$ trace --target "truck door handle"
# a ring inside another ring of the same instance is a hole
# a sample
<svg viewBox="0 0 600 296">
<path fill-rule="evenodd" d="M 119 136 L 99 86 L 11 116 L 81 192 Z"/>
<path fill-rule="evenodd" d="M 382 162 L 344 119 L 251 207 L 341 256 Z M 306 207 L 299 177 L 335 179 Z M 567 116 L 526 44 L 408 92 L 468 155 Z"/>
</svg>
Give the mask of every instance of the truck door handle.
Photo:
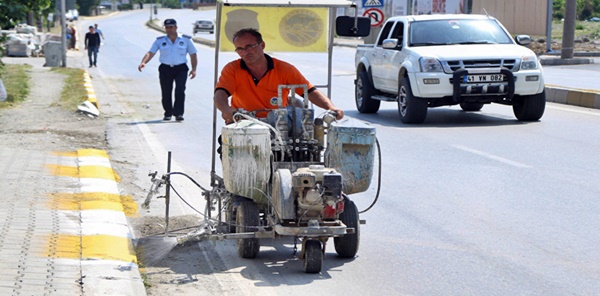
<svg viewBox="0 0 600 296">
<path fill-rule="evenodd" d="M 387 58 L 388 54 L 386 51 L 383 55 L 384 58 Z"/>
</svg>

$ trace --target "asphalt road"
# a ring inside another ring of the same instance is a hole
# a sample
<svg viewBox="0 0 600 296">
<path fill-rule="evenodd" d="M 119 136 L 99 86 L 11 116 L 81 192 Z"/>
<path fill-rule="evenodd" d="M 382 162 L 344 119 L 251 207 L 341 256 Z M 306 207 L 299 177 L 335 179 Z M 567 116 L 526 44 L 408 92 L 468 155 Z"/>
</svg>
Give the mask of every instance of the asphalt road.
<svg viewBox="0 0 600 296">
<path fill-rule="evenodd" d="M 359 255 L 353 260 L 339 260 L 329 243 L 322 274 L 304 274 L 288 240 L 266 241 L 258 258 L 251 260 L 238 259 L 233 241 L 195 244 L 156 266 L 147 267 L 151 295 L 163 295 L 172 292 L 201 294 L 225 293 L 233 295 L 459 295 L 591 295 L 600 293 L 600 238 L 598 213 L 600 209 L 600 170 L 600 111 L 549 103 L 541 121 L 528 123 L 517 122 L 510 107 L 498 105 L 485 106 L 481 112 L 467 113 L 456 107 L 431 108 L 424 125 L 404 125 L 399 120 L 395 103 L 383 103 L 378 114 L 364 115 L 355 111 L 353 89 L 353 49 L 335 47 L 332 99 L 347 115 L 374 124 L 382 150 L 382 190 L 377 206 L 360 217 L 368 222 L 362 228 Z M 149 12 L 124 12 L 98 22 L 107 39 L 101 50 L 97 68 L 90 69 L 102 110 L 110 118 L 107 127 L 112 159 L 128 163 L 135 174 L 128 190 L 140 201 L 146 195 L 144 173 L 150 170 L 165 170 L 166 151 L 172 151 L 175 170 L 185 171 L 207 186 L 211 167 L 212 93 L 214 82 L 214 50 L 198 44 L 200 64 L 197 78 L 188 82 L 185 122 L 162 123 L 156 58 L 140 74 L 136 67 L 158 33 L 144 27 Z M 546 82 L 556 84 L 597 80 L 597 66 L 546 67 Z M 315 84 L 323 83 L 325 58 L 318 54 L 288 54 L 276 53 L 277 57 L 293 62 Z M 176 17 L 182 33 L 191 33 L 193 19 L 210 17 L 209 12 L 159 10 L 159 18 Z M 374 180 L 369 191 L 352 196 L 362 210 L 371 203 L 376 191 Z M 192 186 L 183 185 L 181 191 L 193 204 L 202 205 L 202 199 Z M 163 213 L 162 202 L 156 202 L 145 215 L 159 216 Z M 195 214 L 189 209 L 177 203 L 172 210 L 173 215 Z M 231 53 L 222 53 L 221 64 L 237 57 Z M 109 104 L 102 109 L 103 96 Z"/>
</svg>

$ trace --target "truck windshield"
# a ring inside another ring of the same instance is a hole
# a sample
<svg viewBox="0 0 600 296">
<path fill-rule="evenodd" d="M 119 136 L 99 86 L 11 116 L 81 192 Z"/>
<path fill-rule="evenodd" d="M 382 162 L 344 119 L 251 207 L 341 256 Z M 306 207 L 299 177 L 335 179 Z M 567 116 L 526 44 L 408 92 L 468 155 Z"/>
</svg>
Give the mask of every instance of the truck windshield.
<svg viewBox="0 0 600 296">
<path fill-rule="evenodd" d="M 511 36 L 507 34 L 497 22 L 493 19 L 479 20 L 474 20 L 462 19 L 458 20 L 452 19 L 444 20 L 432 20 L 411 22 L 409 29 L 409 46 L 431 46 L 442 45 L 465 44 L 513 44 Z"/>
</svg>

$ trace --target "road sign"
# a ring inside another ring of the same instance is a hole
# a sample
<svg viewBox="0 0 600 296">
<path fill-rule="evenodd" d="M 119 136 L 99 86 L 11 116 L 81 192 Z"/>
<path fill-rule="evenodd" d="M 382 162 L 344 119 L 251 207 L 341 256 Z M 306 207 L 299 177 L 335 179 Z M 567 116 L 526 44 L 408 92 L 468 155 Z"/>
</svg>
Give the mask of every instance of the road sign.
<svg viewBox="0 0 600 296">
<path fill-rule="evenodd" d="M 378 7 L 383 7 L 384 5 L 384 0 L 362 0 L 362 6 L 363 8 Z"/>
<path fill-rule="evenodd" d="M 368 17 L 370 18 L 371 22 L 371 27 L 375 27 L 379 26 L 383 23 L 384 19 L 384 15 L 382 11 L 379 9 L 375 8 L 371 8 L 366 10 L 363 14 L 363 16 Z"/>
</svg>

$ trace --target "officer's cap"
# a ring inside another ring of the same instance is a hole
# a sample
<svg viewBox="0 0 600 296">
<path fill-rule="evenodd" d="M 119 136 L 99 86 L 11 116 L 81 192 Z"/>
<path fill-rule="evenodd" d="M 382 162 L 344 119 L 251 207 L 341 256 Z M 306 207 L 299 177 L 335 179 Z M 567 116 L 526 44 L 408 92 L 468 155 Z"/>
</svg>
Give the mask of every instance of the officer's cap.
<svg viewBox="0 0 600 296">
<path fill-rule="evenodd" d="M 174 19 L 166 19 L 164 22 L 164 26 L 176 26 L 177 24 L 176 20 Z"/>
</svg>

